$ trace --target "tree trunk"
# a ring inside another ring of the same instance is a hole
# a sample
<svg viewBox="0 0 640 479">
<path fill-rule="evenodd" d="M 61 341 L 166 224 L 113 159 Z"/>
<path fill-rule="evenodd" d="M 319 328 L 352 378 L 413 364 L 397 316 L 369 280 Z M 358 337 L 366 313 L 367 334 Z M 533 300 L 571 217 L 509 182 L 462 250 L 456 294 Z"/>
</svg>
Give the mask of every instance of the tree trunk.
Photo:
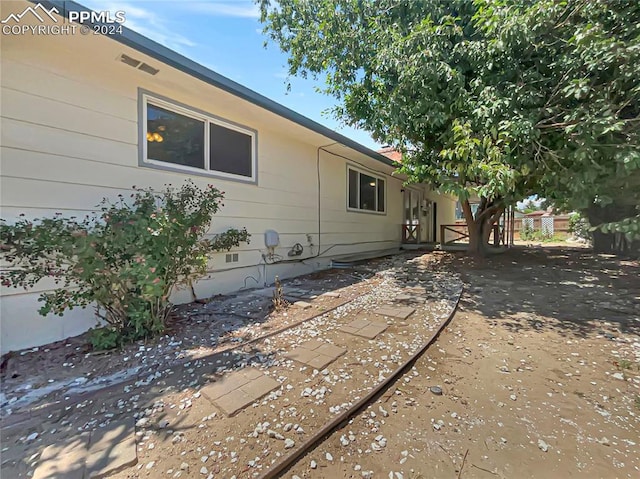
<svg viewBox="0 0 640 479">
<path fill-rule="evenodd" d="M 486 255 L 487 243 L 488 235 L 485 240 L 485 217 L 479 218 L 481 211 L 481 207 L 486 204 L 486 200 L 482 201 L 476 213 L 476 217 L 474 217 L 470 204 L 468 200 L 464 200 L 461 204 L 464 217 L 466 222 L 469 235 L 469 243 L 468 252 L 475 256 L 482 257 Z"/>
<path fill-rule="evenodd" d="M 592 234 L 594 252 L 599 253 L 634 256 L 640 256 L 640 240 L 630 241 L 621 233 L 604 233 L 599 230 L 595 230 Z M 635 206 L 631 205 L 623 205 L 615 202 L 603 207 L 592 205 L 583 212 L 587 217 L 591 226 L 598 226 L 602 224 L 619 221 L 637 214 Z"/>
<path fill-rule="evenodd" d="M 486 256 L 488 247 L 488 241 L 491 234 L 493 224 L 498 221 L 505 209 L 501 201 L 497 200 L 490 201 L 483 197 L 480 202 L 477 210 L 475 216 L 472 211 L 468 200 L 464 200 L 461 204 L 463 213 L 467 226 L 469 234 L 469 246 L 468 251 L 473 255 L 481 257 Z"/>
</svg>

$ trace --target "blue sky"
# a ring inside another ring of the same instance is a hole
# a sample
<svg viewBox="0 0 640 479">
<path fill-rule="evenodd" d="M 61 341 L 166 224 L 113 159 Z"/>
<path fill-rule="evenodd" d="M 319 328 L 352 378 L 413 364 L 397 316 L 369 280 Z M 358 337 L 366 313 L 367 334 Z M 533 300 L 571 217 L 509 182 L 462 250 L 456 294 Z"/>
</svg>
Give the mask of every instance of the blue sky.
<svg viewBox="0 0 640 479">
<path fill-rule="evenodd" d="M 327 113 L 322 113 L 336 103 L 334 99 L 316 92 L 314 88 L 319 83 L 299 78 L 290 78 L 291 90 L 287 92 L 286 57 L 273 42 L 265 49 L 263 45 L 266 38 L 261 32 L 262 27 L 258 17 L 258 8 L 249 0 L 201 0 L 197 1 L 139 0 L 118 1 L 77 0 L 82 4 L 95 10 L 113 12 L 120 10 L 126 12 L 126 26 L 253 90 L 270 98 L 373 149 L 380 148 L 366 132 L 342 126 Z"/>
</svg>

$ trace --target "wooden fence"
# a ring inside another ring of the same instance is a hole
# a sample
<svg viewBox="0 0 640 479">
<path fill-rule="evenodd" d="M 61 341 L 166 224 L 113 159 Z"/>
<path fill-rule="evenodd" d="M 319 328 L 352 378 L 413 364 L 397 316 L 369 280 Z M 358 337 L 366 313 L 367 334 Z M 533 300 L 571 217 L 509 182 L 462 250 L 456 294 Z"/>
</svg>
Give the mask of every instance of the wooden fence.
<svg viewBox="0 0 640 479">
<path fill-rule="evenodd" d="M 553 217 L 553 224 L 554 234 L 558 234 L 561 236 L 569 234 L 569 215 L 557 215 Z M 522 223 L 523 218 L 514 218 L 514 230 L 516 239 L 520 238 L 520 232 L 523 228 Z M 530 217 L 533 221 L 533 231 L 540 231 L 542 228 L 541 222 L 542 222 L 540 215 L 536 217 Z M 467 233 L 466 224 L 464 220 L 456 220 L 456 225 L 461 232 Z"/>
<path fill-rule="evenodd" d="M 553 225 L 554 233 L 569 233 L 569 215 L 558 215 L 553 217 Z M 541 217 L 532 217 L 533 221 L 533 227 L 534 231 L 538 231 L 542 229 L 541 222 Z M 522 230 L 522 222 L 523 218 L 515 218 L 514 225 L 516 233 Z"/>
</svg>

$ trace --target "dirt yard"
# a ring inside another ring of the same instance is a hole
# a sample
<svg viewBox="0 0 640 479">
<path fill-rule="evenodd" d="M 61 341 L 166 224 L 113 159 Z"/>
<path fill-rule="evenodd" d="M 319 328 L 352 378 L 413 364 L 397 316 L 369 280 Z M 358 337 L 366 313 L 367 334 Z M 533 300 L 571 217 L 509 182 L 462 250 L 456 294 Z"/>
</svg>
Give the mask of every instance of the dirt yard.
<svg viewBox="0 0 640 479">
<path fill-rule="evenodd" d="M 640 478 L 640 270 L 637 263 L 592 255 L 583 249 L 538 248 L 517 250 L 476 264 L 459 255 L 437 254 L 440 268 L 461 272 L 466 289 L 457 314 L 434 346 L 414 365 L 414 370 L 344 428 L 334 433 L 290 470 L 290 474 L 310 478 L 366 477 L 401 478 Z M 372 449 L 379 437 L 386 445 L 381 453 Z M 439 397 L 429 391 L 431 386 L 440 386 L 444 393 Z M 356 438 L 343 447 L 341 437 Z M 334 461 L 325 459 L 328 452 Z"/>
<path fill-rule="evenodd" d="M 14 410 L 2 420 L 2 478 L 30 477 L 45 446 L 116 420 L 136 420 L 137 464 L 115 474 L 116 478 L 257 478 L 288 453 L 285 437 L 300 447 L 320 425 L 352 405 L 413 351 L 447 314 L 461 283 L 465 285 L 457 313 L 434 345 L 374 403 L 310 450 L 283 477 L 292 478 L 569 478 L 640 478 L 640 266 L 637 262 L 593 255 L 583 248 L 518 248 L 478 263 L 460 254 L 444 253 L 408 254 L 363 265 L 350 272 L 327 273 L 289 283 L 312 306 L 292 307 L 276 315 L 266 315 L 269 300 L 257 293 L 184 308 L 171 334 L 155 343 L 101 356 L 90 355 L 79 342 L 55 345 L 27 354 L 16 353 L 4 374 L 3 392 Z M 200 397 L 213 372 L 239 366 L 256 366 L 282 385 L 265 399 L 228 419 Z M 411 305 L 417 311 L 403 321 L 387 320 L 387 330 L 374 339 L 350 339 L 337 326 L 392 300 Z M 345 346 L 348 351 L 321 371 L 313 371 L 283 357 L 309 337 Z M 105 385 L 104 377 L 124 380 L 123 363 L 137 375 L 135 380 L 74 398 L 74 389 L 94 381 L 96 386 Z M 7 429 L 4 422 L 28 409 L 29 419 Z M 291 329 L 243 347 L 243 343 L 293 324 Z M 42 352 L 54 351 L 58 366 Z M 52 384 L 60 386 L 49 393 L 42 389 Z M 240 305 L 248 311 L 235 314 Z"/>
</svg>

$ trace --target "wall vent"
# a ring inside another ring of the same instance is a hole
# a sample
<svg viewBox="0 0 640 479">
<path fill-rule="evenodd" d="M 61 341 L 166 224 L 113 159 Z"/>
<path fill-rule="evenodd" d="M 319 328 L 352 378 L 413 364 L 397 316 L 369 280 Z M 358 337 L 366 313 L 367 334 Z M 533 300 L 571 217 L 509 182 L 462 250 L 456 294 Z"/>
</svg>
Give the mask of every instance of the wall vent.
<svg viewBox="0 0 640 479">
<path fill-rule="evenodd" d="M 237 253 L 229 253 L 227 254 L 226 255 L 226 260 L 225 258 L 226 263 L 234 263 L 239 261 L 239 254 Z"/>
<path fill-rule="evenodd" d="M 118 58 L 118 60 L 127 65 L 149 74 L 156 75 L 159 71 L 159 69 L 152 67 L 152 66 L 125 54 L 121 54 Z"/>
<path fill-rule="evenodd" d="M 139 70 L 143 71 L 152 75 L 156 75 L 159 71 L 159 69 L 153 67 L 145 63 L 141 63 L 143 64 L 138 67 Z"/>
<path fill-rule="evenodd" d="M 122 54 L 119 58 L 121 62 L 122 62 L 126 64 L 135 68 L 137 68 L 142 62 L 124 54 Z"/>
</svg>

